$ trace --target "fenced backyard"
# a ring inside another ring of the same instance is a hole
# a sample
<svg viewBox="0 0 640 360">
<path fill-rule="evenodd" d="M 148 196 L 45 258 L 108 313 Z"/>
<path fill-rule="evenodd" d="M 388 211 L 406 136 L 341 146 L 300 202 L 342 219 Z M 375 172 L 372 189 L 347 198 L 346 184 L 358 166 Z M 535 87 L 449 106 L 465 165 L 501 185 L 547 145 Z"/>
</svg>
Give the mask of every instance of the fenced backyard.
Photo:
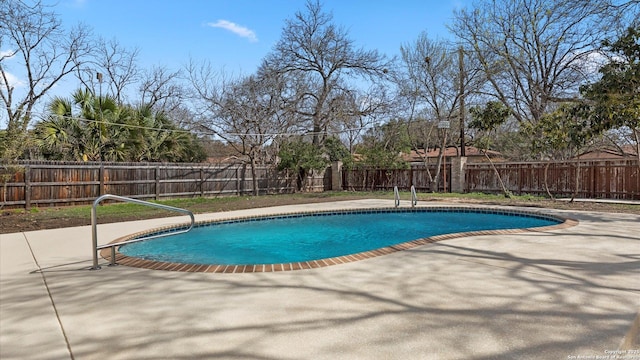
<svg viewBox="0 0 640 360">
<path fill-rule="evenodd" d="M 134 198 L 158 200 L 168 198 L 206 196 L 221 196 L 253 194 L 253 180 L 250 167 L 241 165 L 132 163 L 89 163 L 67 162 L 22 162 L 17 165 L 17 171 L 11 171 L 9 182 L 0 185 L 0 204 L 6 208 L 24 208 L 65 205 L 89 204 L 102 194 L 112 194 Z M 296 176 L 287 172 L 279 172 L 271 167 L 258 167 L 256 171 L 259 194 L 290 193 L 296 190 Z M 309 180 L 307 187 L 310 191 L 324 191 L 324 182 L 322 174 Z M 9 169 L 5 166 L 0 165 L 0 175 L 9 173 Z"/>
<path fill-rule="evenodd" d="M 253 194 L 253 180 L 249 166 L 237 165 L 135 163 L 23 162 L 17 165 L 17 172 L 0 164 L 0 179 L 4 173 L 9 180 L 0 184 L 0 207 L 5 209 L 87 204 L 106 193 L 141 199 L 155 200 L 181 197 L 247 195 Z M 506 189 L 515 194 L 547 195 L 547 191 L 556 197 L 571 196 L 575 193 L 578 198 L 598 198 L 640 200 L 640 170 L 636 159 L 617 160 L 517 163 L 495 163 L 495 169 L 488 163 L 468 163 L 463 168 L 461 188 L 466 192 L 502 193 L 501 179 Z M 408 169 L 395 170 L 383 169 L 372 169 L 338 170 L 334 167 L 310 178 L 305 187 L 305 191 L 323 191 L 337 188 L 336 179 L 341 182 L 341 189 L 353 191 L 368 191 L 391 190 L 397 185 L 402 191 L 414 186 L 418 192 L 430 192 L 428 171 L 435 175 L 435 167 L 414 166 Z M 278 172 L 272 167 L 258 167 L 257 172 L 258 194 L 292 193 L 296 190 L 296 175 L 286 172 Z M 450 192 L 452 187 L 452 162 L 447 162 L 441 170 L 442 177 L 438 191 Z M 332 176 L 333 170 L 342 172 Z"/>
</svg>

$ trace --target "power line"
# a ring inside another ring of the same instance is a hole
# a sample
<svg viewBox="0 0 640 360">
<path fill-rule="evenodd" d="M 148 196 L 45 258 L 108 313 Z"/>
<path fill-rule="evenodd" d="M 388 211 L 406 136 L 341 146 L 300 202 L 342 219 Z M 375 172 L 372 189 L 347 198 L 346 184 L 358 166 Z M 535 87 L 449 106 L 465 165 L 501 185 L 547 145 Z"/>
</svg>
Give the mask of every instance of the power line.
<svg viewBox="0 0 640 360">
<path fill-rule="evenodd" d="M 377 125 L 373 124 L 360 127 L 344 129 L 336 131 L 332 131 L 306 132 L 302 133 L 298 132 L 255 133 L 244 133 L 222 132 L 214 131 L 210 132 L 204 131 L 196 131 L 181 129 L 166 129 L 148 126 L 113 122 L 104 120 L 89 119 L 64 115 L 53 115 L 62 118 L 90 123 L 97 123 L 116 126 L 146 130 L 193 134 L 195 133 L 200 135 L 225 137 L 236 136 L 271 136 L 273 137 L 282 136 L 317 135 L 328 134 L 334 135 L 370 129 L 376 127 Z M 53 114 L 48 114 L 31 110 L 30 113 L 37 116 L 43 121 L 45 121 L 47 116 L 51 116 Z M 8 110 L 12 110 L 11 108 L 7 108 Z"/>
</svg>

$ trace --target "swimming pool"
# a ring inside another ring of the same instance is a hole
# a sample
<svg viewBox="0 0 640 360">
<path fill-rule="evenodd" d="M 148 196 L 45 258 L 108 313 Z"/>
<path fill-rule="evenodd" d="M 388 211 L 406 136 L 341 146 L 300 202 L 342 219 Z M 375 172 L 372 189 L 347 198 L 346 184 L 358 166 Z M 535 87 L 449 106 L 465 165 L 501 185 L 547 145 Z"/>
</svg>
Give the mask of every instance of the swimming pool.
<svg viewBox="0 0 640 360">
<path fill-rule="evenodd" d="M 117 261 L 126 265 L 188 271 L 236 272 L 291 270 L 332 265 L 381 255 L 449 238 L 472 234 L 501 233 L 553 227 L 566 223 L 565 219 L 537 213 L 508 210 L 456 208 L 377 209 L 333 211 L 246 218 L 200 224 L 189 233 L 119 246 Z M 143 235 L 160 233 L 156 230 Z"/>
</svg>

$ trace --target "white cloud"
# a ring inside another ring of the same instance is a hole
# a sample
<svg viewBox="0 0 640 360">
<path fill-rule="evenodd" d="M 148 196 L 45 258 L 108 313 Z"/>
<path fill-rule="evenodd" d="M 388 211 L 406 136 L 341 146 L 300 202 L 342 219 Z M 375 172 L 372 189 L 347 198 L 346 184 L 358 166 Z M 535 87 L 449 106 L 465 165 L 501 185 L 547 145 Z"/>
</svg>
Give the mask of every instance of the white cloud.
<svg viewBox="0 0 640 360">
<path fill-rule="evenodd" d="M 601 67 L 613 60 L 621 60 L 618 58 L 610 58 L 605 54 L 599 51 L 594 51 L 589 53 L 585 56 L 578 59 L 576 62 L 584 72 L 590 75 L 596 75 Z"/>
<path fill-rule="evenodd" d="M 239 36 L 246 38 L 251 42 L 257 42 L 258 40 L 256 34 L 251 30 L 247 28 L 226 20 L 219 20 L 214 23 L 207 23 L 208 26 L 216 28 L 221 28 L 232 32 Z"/>
<path fill-rule="evenodd" d="M 10 87 L 18 88 L 22 87 L 26 84 L 13 74 L 3 69 L 4 76 L 0 75 L 0 85 L 5 85 L 4 77 L 6 77 L 8 83 Z M 0 59 L 7 60 L 11 59 L 15 56 L 15 52 L 12 50 L 0 50 Z"/>
<path fill-rule="evenodd" d="M 26 84 L 14 75 L 10 73 L 5 71 L 4 75 L 5 75 L 10 86 L 16 88 L 22 87 Z M 1 75 L 0 78 L 0 85 L 4 85 L 4 79 Z"/>
<path fill-rule="evenodd" d="M 14 55 L 14 51 L 10 50 L 0 50 L 0 58 L 5 59 L 9 59 L 13 57 Z"/>
</svg>

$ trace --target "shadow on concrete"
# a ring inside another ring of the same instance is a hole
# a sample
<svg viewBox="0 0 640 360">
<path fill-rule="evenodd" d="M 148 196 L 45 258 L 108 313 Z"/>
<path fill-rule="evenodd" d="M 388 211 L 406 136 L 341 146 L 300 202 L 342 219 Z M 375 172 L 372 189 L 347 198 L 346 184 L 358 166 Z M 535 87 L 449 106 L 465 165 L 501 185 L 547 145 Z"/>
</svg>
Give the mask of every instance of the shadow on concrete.
<svg viewBox="0 0 640 360">
<path fill-rule="evenodd" d="M 79 262 L 42 269 L 68 335 L 74 358 L 145 359 L 172 358 L 276 359 L 325 358 L 397 358 L 480 359 L 565 358 L 570 355 L 595 355 L 616 348 L 636 313 L 638 284 L 606 286 L 589 279 L 595 274 L 627 276 L 637 274 L 639 263 L 637 255 L 620 256 L 621 263 L 613 264 L 582 261 L 563 261 L 528 258 L 500 251 L 473 249 L 441 243 L 357 263 L 320 269 L 283 273 L 243 274 L 208 274 L 178 273 L 129 268 L 121 266 L 95 271 L 85 270 Z M 29 287 L 19 281 L 4 281 L 2 290 L 14 295 L 4 296 L 7 303 L 21 303 L 27 307 L 32 294 Z M 28 311 L 13 313 L 11 321 L 18 322 L 40 310 L 35 306 Z M 479 264 L 478 260 L 498 261 L 500 265 Z"/>
</svg>

